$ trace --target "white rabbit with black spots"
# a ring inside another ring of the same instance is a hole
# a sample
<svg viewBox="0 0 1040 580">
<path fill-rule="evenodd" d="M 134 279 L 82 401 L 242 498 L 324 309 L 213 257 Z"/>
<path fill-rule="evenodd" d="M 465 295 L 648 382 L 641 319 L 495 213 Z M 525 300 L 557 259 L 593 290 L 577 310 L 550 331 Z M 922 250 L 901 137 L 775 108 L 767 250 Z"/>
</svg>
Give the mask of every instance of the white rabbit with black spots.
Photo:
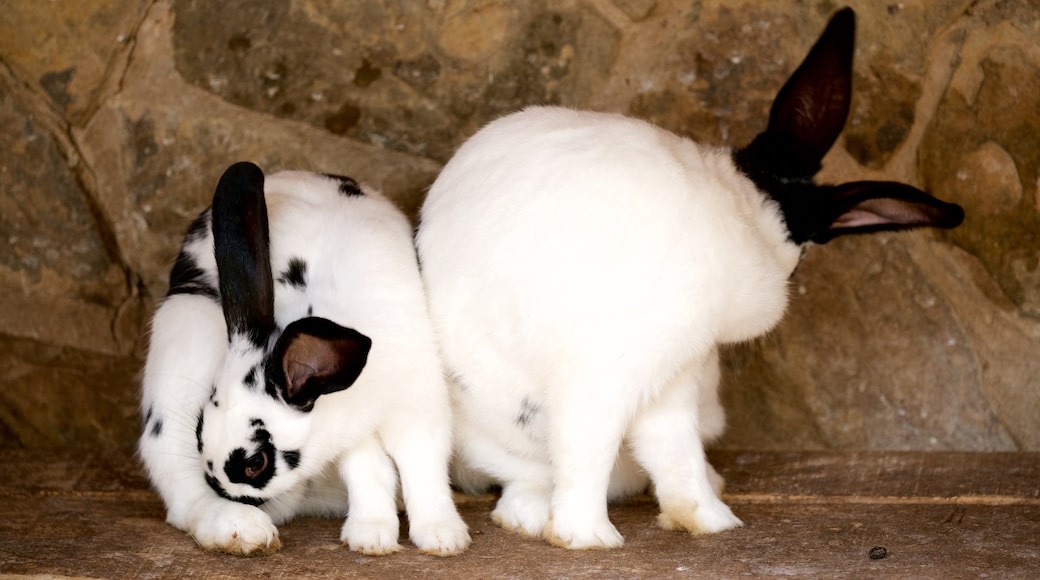
<svg viewBox="0 0 1040 580">
<path fill-rule="evenodd" d="M 212 207 L 201 214 L 188 232 L 170 278 L 170 290 L 156 312 L 144 374 L 141 410 L 146 424 L 138 447 L 149 476 L 167 506 L 167 522 L 191 534 L 203 548 L 245 554 L 276 550 L 281 545 L 276 525 L 302 514 L 346 517 L 340 537 L 351 549 L 374 555 L 399 550 L 398 489 L 408 515 L 410 540 L 422 551 L 438 555 L 458 554 L 469 545 L 469 534 L 453 503 L 447 472 L 451 446 L 451 405 L 429 319 L 408 220 L 388 199 L 349 178 L 300 172 L 282 172 L 266 177 L 256 165 L 238 162 L 225 172 L 216 189 Z"/>
<path fill-rule="evenodd" d="M 774 328 L 786 309 L 789 279 L 807 242 L 822 243 L 840 234 L 930 226 L 952 228 L 963 220 L 963 210 L 906 184 L 876 181 L 817 186 L 812 179 L 843 127 L 849 110 L 855 23 L 851 9 L 840 10 L 774 101 L 767 129 L 749 145 L 735 151 L 700 145 L 650 124 L 624 116 L 535 106 L 492 122 L 467 141 L 443 169 L 423 205 L 417 243 L 434 325 L 448 370 L 454 377 L 457 481 L 496 481 L 504 488 L 492 516 L 499 524 L 568 548 L 611 548 L 624 542 L 606 515 L 608 500 L 643 491 L 652 481 L 663 528 L 710 534 L 742 525 L 719 497 L 722 480 L 705 460 L 704 445 L 721 434 L 726 420 L 717 395 L 719 345 L 752 339 Z"/>
</svg>

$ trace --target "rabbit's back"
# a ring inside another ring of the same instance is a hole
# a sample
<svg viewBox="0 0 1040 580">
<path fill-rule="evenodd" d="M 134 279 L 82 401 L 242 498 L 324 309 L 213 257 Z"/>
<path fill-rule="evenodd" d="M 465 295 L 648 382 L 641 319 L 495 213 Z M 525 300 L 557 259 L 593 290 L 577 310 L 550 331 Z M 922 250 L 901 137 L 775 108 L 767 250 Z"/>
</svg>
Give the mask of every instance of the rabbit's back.
<svg viewBox="0 0 1040 580">
<path fill-rule="evenodd" d="M 275 315 L 280 327 L 308 315 L 323 316 L 358 329 L 381 342 L 412 334 L 411 326 L 426 320 L 425 304 L 412 239 L 412 228 L 404 214 L 379 192 L 353 184 L 352 180 L 302 172 L 275 173 L 268 177 L 265 186 L 270 225 L 271 265 L 276 287 Z"/>
<path fill-rule="evenodd" d="M 646 123 L 617 115 L 534 107 L 489 124 L 462 147 L 432 187 L 423 211 L 418 243 L 434 319 L 449 350 L 467 350 L 467 341 L 499 340 L 503 349 L 517 353 L 521 364 L 544 364 L 577 350 L 626 349 L 614 338 L 656 343 L 682 341 L 693 348 L 708 348 L 717 340 L 743 340 L 766 330 L 778 321 L 786 303 L 786 280 L 798 257 L 798 249 L 787 240 L 777 209 L 737 172 L 724 152 L 705 148 Z"/>
</svg>

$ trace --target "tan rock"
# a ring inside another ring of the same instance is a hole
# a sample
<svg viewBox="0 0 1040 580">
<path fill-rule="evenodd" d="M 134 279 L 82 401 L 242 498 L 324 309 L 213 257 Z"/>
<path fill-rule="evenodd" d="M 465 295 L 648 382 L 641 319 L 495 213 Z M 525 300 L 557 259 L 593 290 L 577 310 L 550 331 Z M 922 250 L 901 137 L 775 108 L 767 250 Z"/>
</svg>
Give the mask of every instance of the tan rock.
<svg viewBox="0 0 1040 580">
<path fill-rule="evenodd" d="M 247 158 L 270 170 L 297 168 L 348 174 L 380 187 L 414 216 L 438 168 L 465 138 L 491 119 L 530 104 L 548 103 L 633 114 L 700 141 L 739 146 L 763 128 L 772 97 L 840 3 L 655 0 L 431 0 L 423 2 L 309 0 L 122 0 L 69 7 L 23 1 L 0 12 L 0 287 L 0 446 L 128 445 L 136 435 L 135 403 L 143 333 L 153 302 L 165 293 L 167 271 L 189 222 L 209 202 L 217 175 L 231 162 Z M 966 207 L 967 221 L 957 230 L 842 239 L 811 249 L 793 278 L 788 316 L 769 337 L 725 351 L 724 395 L 731 424 L 722 446 L 749 448 L 1040 449 L 1040 118 L 1040 7 L 1033 0 L 908 0 L 901 2 L 853 2 L 859 21 L 853 109 L 843 137 L 825 163 L 822 180 L 893 179 L 911 182 Z"/>
</svg>

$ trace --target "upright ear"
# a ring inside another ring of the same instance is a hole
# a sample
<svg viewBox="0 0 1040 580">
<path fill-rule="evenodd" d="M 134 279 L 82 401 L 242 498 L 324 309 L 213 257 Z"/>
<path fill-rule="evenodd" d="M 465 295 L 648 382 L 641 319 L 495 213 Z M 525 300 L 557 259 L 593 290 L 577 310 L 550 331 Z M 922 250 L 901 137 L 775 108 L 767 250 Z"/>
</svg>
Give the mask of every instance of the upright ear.
<svg viewBox="0 0 1040 580">
<path fill-rule="evenodd" d="M 283 400 L 299 410 L 309 411 L 320 396 L 346 389 L 356 381 L 365 366 L 372 342 L 369 338 L 352 329 L 343 327 L 327 319 L 316 317 L 306 317 L 289 324 L 279 339 L 267 363 L 265 374 Z"/>
<path fill-rule="evenodd" d="M 855 14 L 851 8 L 844 8 L 834 15 L 822 34 L 803 61 L 779 91 L 772 105 L 767 129 L 734 156 L 738 166 L 752 177 L 763 175 L 784 180 L 811 179 L 820 168 L 822 160 L 841 132 L 846 122 L 851 103 L 852 70 L 855 39 Z"/>
<path fill-rule="evenodd" d="M 780 206 L 792 242 L 800 244 L 808 241 L 825 242 L 841 234 L 906 229 L 925 226 L 950 228 L 960 224 L 964 214 L 959 206 L 938 200 L 912 186 L 891 182 L 858 182 L 837 186 L 817 186 L 813 180 L 823 159 L 843 129 L 850 109 L 855 29 L 855 14 L 849 7 L 836 12 L 806 57 L 778 93 L 771 108 L 767 129 L 746 146 L 734 152 L 733 159 L 737 167 Z"/>
<path fill-rule="evenodd" d="M 212 208 L 212 226 L 221 300 L 229 337 L 242 334 L 258 347 L 265 347 L 268 338 L 275 328 L 273 280 L 270 263 L 268 219 L 264 194 L 264 174 L 255 164 L 240 162 L 229 167 L 222 176 L 215 191 Z"/>
<path fill-rule="evenodd" d="M 959 205 L 944 202 L 912 186 L 895 182 L 860 181 L 835 186 L 819 187 L 822 193 L 820 223 L 811 240 L 821 244 L 840 235 L 891 230 L 902 230 L 920 227 L 952 228 L 960 225 L 964 217 L 964 211 Z"/>
</svg>

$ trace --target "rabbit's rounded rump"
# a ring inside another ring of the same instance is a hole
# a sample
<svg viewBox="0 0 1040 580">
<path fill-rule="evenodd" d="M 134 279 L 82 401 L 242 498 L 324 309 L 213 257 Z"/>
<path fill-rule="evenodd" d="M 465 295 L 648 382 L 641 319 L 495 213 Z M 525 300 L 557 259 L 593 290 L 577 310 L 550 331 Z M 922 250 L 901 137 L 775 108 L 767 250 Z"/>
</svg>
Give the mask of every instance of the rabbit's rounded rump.
<svg viewBox="0 0 1040 580">
<path fill-rule="evenodd" d="M 641 490 L 646 482 L 625 452 L 617 466 L 623 438 L 656 438 L 639 427 L 659 414 L 686 410 L 690 441 L 717 436 L 724 422 L 715 391 L 715 343 L 743 340 L 765 332 L 778 321 L 786 305 L 786 281 L 801 252 L 788 238 L 778 207 L 736 171 L 726 152 L 702 147 L 643 122 L 619 116 L 551 108 L 533 108 L 491 123 L 463 146 L 432 187 L 423 211 L 418 243 L 433 318 L 446 362 L 456 379 L 456 425 L 459 462 L 504 482 L 504 494 L 493 517 L 505 526 L 537 535 L 552 517 L 549 539 L 573 548 L 617 545 L 621 541 L 606 518 L 605 496 Z M 700 497 L 700 520 L 688 526 L 708 532 L 739 524 L 708 487 Z M 560 487 L 563 471 L 581 475 L 571 491 Z M 649 458 L 637 447 L 634 454 L 644 464 L 667 460 Z M 588 498 L 571 507 L 559 495 Z"/>
</svg>

